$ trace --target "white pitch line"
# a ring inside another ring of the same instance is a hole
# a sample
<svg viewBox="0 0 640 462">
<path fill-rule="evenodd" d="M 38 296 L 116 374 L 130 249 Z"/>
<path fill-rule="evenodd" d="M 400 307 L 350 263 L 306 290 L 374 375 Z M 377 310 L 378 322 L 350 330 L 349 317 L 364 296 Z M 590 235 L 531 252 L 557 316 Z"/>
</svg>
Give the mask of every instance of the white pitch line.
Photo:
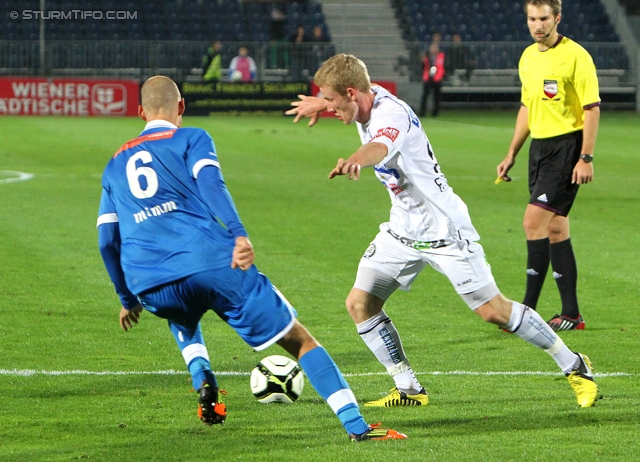
<svg viewBox="0 0 640 462">
<path fill-rule="evenodd" d="M 0 184 L 11 183 L 30 180 L 34 177 L 35 174 L 16 171 L 4 170 L 0 170 L 0 174 L 15 175 L 12 177 L 0 179 Z"/>
<path fill-rule="evenodd" d="M 101 376 L 153 375 L 188 375 L 187 371 L 168 370 L 154 371 L 99 371 L 77 370 L 58 371 L 54 370 L 16 369 L 0 369 L 0 376 L 33 376 L 37 375 L 54 376 L 92 375 Z M 515 371 L 489 371 L 485 372 L 469 371 L 434 371 L 430 372 L 416 372 L 415 375 L 442 375 L 451 376 L 458 375 L 481 376 L 562 376 L 563 374 L 559 372 Z M 611 372 L 609 373 L 595 373 L 594 376 L 599 378 L 608 377 L 631 377 L 637 374 L 633 374 L 622 372 Z M 356 377 L 379 376 L 387 375 L 387 372 L 372 372 L 370 373 L 344 373 L 344 377 Z M 221 376 L 249 376 L 251 372 L 231 371 L 214 371 L 215 374 Z"/>
</svg>

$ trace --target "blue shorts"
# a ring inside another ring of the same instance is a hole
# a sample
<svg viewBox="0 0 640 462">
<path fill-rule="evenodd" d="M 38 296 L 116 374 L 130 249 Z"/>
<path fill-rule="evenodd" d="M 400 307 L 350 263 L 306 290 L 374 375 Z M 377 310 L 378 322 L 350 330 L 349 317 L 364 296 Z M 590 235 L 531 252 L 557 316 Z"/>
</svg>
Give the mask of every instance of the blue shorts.
<svg viewBox="0 0 640 462">
<path fill-rule="evenodd" d="M 196 329 L 200 320 L 206 311 L 212 310 L 239 334 L 244 341 L 256 350 L 263 350 L 279 340 L 293 327 L 297 313 L 285 298 L 271 283 L 269 279 L 253 266 L 247 271 L 228 267 L 203 271 L 171 283 L 148 290 L 138 296 L 141 304 L 144 308 L 157 316 L 168 320 L 172 323 L 189 331 Z"/>
</svg>

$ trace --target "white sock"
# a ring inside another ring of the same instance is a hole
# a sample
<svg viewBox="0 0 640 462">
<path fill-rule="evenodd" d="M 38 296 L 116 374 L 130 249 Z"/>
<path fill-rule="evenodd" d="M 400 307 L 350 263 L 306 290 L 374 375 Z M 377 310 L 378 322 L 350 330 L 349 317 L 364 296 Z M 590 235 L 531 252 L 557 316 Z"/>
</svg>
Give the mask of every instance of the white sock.
<svg viewBox="0 0 640 462">
<path fill-rule="evenodd" d="M 575 366 L 578 356 L 568 348 L 561 339 L 542 318 L 536 311 L 516 302 L 512 302 L 512 311 L 507 329 L 534 346 L 542 349 L 546 352 L 553 358 L 564 373 L 569 373 Z"/>
<path fill-rule="evenodd" d="M 418 381 L 414 374 L 403 350 L 401 341 L 398 333 L 395 327 L 384 311 L 383 309 L 380 313 L 359 324 L 356 325 L 359 334 L 365 343 L 384 367 L 393 378 L 398 389 L 409 394 L 415 394 L 420 392 L 423 388 Z"/>
</svg>

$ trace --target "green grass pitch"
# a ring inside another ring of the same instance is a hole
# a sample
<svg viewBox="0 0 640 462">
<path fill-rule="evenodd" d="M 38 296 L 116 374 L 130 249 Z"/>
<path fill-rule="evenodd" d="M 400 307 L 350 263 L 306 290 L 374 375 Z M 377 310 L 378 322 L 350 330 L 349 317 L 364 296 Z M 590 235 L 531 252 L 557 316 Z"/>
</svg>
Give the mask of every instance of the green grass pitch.
<svg viewBox="0 0 640 462">
<path fill-rule="evenodd" d="M 333 413 L 308 384 L 295 405 L 260 405 L 250 394 L 248 373 L 262 356 L 283 352 L 277 346 L 258 354 L 243 343 L 232 330 L 211 313 L 203 319 L 203 329 L 221 387 L 227 390 L 228 420 L 223 427 L 204 427 L 196 417 L 196 401 L 180 354 L 164 321 L 144 312 L 139 326 L 124 334 L 117 324 L 119 305 L 97 250 L 95 225 L 100 194 L 100 174 L 111 155 L 144 127 L 139 119 L 1 117 L 0 126 L 0 461 L 116 461 L 289 460 L 320 461 L 637 460 L 640 425 L 640 325 L 637 314 L 640 282 L 640 192 L 640 114 L 603 111 L 595 158 L 595 182 L 582 187 L 571 215 L 572 237 L 579 266 L 579 296 L 587 330 L 561 334 L 569 346 L 591 356 L 604 398 L 592 409 L 579 409 L 569 385 L 546 354 L 480 320 L 464 304 L 442 276 L 427 268 L 408 293 L 396 293 L 385 308 L 400 331 L 411 364 L 431 396 L 426 408 L 386 409 L 363 408 L 364 417 L 409 434 L 408 441 L 351 444 Z M 326 178 L 338 158 L 348 156 L 360 145 L 356 130 L 335 120 L 322 120 L 313 129 L 284 117 L 185 118 L 184 125 L 206 128 L 214 138 L 227 184 L 256 248 L 258 268 L 270 277 L 298 310 L 300 319 L 334 357 L 361 402 L 382 396 L 394 384 L 358 337 L 344 305 L 360 257 L 389 213 L 389 199 L 369 168 L 358 182 Z M 515 111 L 452 111 L 422 121 L 451 187 L 466 201 L 499 286 L 505 295 L 519 300 L 524 291 L 525 243 L 521 222 L 527 198 L 526 146 L 512 172 L 515 181 L 494 186 L 496 165 L 502 160 L 513 134 Z M 550 275 L 538 309 L 546 319 L 559 311 L 559 295 Z M 31 180 L 15 182 L 13 171 L 34 174 Z"/>
</svg>

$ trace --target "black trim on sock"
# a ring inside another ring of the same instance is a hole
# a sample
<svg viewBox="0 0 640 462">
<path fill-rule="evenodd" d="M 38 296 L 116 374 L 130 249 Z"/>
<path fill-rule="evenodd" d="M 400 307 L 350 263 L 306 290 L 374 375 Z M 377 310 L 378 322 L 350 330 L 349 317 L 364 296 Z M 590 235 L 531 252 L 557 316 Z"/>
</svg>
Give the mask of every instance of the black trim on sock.
<svg viewBox="0 0 640 462">
<path fill-rule="evenodd" d="M 369 333 L 382 323 L 385 323 L 390 322 L 390 318 L 388 317 L 387 317 L 380 320 L 373 326 L 367 330 L 362 332 L 358 332 L 359 335 L 363 335 Z"/>
</svg>

